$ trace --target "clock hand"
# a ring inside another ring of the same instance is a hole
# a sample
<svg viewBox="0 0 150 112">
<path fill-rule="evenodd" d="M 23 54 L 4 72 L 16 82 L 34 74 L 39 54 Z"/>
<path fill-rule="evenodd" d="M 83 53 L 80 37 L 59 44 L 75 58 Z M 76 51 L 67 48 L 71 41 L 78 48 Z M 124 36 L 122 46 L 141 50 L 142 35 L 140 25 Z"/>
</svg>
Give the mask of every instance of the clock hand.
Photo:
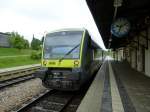
<svg viewBox="0 0 150 112">
<path fill-rule="evenodd" d="M 125 23 L 122 25 L 127 25 L 129 23 Z"/>
<path fill-rule="evenodd" d="M 116 25 L 116 27 L 121 27 L 121 25 Z"/>
<path fill-rule="evenodd" d="M 116 25 L 116 27 L 121 27 L 118 25 Z"/>
<path fill-rule="evenodd" d="M 125 23 L 119 26 L 122 26 L 120 27 L 127 25 L 129 23 Z"/>
<path fill-rule="evenodd" d="M 120 31 L 122 27 L 119 27 L 119 33 Z"/>
</svg>

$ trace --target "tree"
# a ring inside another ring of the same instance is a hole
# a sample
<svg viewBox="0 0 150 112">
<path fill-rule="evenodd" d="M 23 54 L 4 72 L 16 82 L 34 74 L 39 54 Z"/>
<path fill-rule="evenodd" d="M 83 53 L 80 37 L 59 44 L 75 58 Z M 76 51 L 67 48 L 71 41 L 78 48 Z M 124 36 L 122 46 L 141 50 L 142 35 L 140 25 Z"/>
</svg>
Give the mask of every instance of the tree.
<svg viewBox="0 0 150 112">
<path fill-rule="evenodd" d="M 16 48 L 20 50 L 24 48 L 29 48 L 29 44 L 28 40 L 25 40 L 23 36 L 19 35 L 17 32 L 12 32 L 10 35 L 10 41 L 11 47 Z"/>
<path fill-rule="evenodd" d="M 17 36 L 15 39 L 14 43 L 14 47 L 20 50 L 24 48 L 24 41 L 22 37 Z"/>
<path fill-rule="evenodd" d="M 27 49 L 29 48 L 29 41 L 28 40 L 24 40 L 24 48 Z"/>
<path fill-rule="evenodd" d="M 41 41 L 40 40 L 35 38 L 33 34 L 33 38 L 31 42 L 31 48 L 35 50 L 39 50 L 40 49 Z"/>
<path fill-rule="evenodd" d="M 41 40 L 42 44 L 44 41 L 44 35 Z"/>
</svg>

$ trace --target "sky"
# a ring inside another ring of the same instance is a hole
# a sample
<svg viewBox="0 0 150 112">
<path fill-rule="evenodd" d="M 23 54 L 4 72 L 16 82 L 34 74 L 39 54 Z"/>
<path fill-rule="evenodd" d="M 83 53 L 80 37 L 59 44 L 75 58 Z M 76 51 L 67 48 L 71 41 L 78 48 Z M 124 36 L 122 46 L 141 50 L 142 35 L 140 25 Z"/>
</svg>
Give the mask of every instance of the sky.
<svg viewBox="0 0 150 112">
<path fill-rule="evenodd" d="M 92 16 L 89 10 L 85 0 L 0 0 L 0 32 L 11 32 L 13 31 L 17 32 L 22 35 L 31 42 L 33 35 L 33 33 L 36 38 L 40 39 L 43 37 L 42 36 L 49 32 L 60 29 L 65 28 L 83 28 L 83 27 L 87 29 L 91 35 L 94 41 L 103 48 L 105 49 L 104 45 L 102 41 L 101 36 L 99 33 Z"/>
</svg>

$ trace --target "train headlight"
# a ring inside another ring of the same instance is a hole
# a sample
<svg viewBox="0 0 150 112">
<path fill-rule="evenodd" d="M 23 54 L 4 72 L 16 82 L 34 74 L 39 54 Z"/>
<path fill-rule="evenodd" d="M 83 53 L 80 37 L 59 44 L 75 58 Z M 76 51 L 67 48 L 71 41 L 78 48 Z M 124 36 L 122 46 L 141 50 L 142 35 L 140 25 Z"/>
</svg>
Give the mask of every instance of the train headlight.
<svg viewBox="0 0 150 112">
<path fill-rule="evenodd" d="M 74 68 L 73 67 L 72 72 L 81 72 L 83 70 L 80 68 Z"/>
<path fill-rule="evenodd" d="M 47 61 L 44 60 L 43 63 L 44 67 L 45 65 L 46 67 Z"/>
<path fill-rule="evenodd" d="M 78 67 L 79 66 L 79 62 L 80 61 L 76 60 L 74 62 L 74 67 Z"/>
</svg>

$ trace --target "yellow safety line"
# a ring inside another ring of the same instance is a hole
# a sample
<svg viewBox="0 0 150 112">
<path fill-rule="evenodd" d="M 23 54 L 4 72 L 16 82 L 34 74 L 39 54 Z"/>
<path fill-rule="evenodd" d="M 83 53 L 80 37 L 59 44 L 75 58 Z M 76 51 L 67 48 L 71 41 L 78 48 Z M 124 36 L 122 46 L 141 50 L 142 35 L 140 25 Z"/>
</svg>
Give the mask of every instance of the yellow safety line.
<svg viewBox="0 0 150 112">
<path fill-rule="evenodd" d="M 114 71 L 113 73 L 112 67 L 109 61 L 109 68 L 110 82 L 111 91 L 112 101 L 112 108 L 113 112 L 124 112 L 124 110 L 123 106 L 119 92 L 116 81 L 114 75 Z"/>
</svg>

